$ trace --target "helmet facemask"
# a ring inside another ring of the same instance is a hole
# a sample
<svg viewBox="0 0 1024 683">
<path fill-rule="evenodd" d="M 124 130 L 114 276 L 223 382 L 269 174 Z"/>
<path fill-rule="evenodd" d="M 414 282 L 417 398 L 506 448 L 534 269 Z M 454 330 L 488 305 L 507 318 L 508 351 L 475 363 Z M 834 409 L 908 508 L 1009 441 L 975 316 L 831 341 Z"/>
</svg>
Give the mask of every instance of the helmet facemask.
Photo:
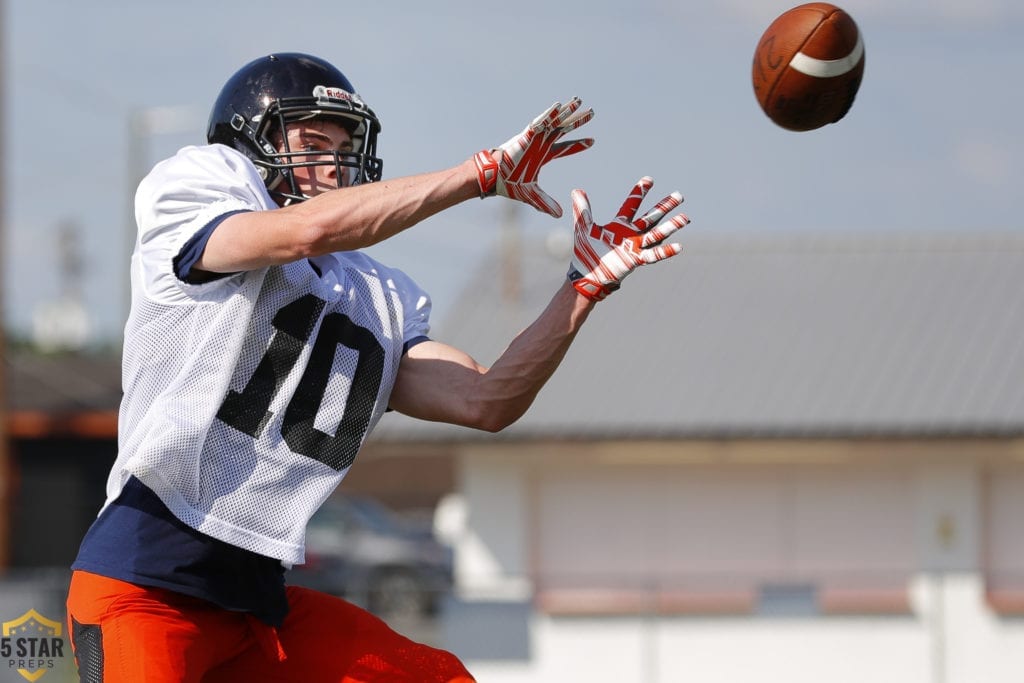
<svg viewBox="0 0 1024 683">
<path fill-rule="evenodd" d="M 339 106 L 339 100 L 326 97 L 327 88 L 317 87 L 315 102 L 309 98 L 284 98 L 272 101 L 263 115 L 254 117 L 254 138 L 264 152 L 253 161 L 266 181 L 268 190 L 285 205 L 310 198 L 300 190 L 292 169 L 306 167 L 333 167 L 339 179 L 347 176 L 350 180 L 348 186 L 377 181 L 381 178 L 382 164 L 376 153 L 376 135 L 379 125 L 375 118 L 366 118 L 364 105 L 353 95 L 342 91 L 344 106 Z M 306 150 L 291 150 L 288 133 L 293 124 L 315 120 L 331 121 L 344 127 L 351 137 L 352 151 L 327 150 L 314 152 Z"/>
</svg>

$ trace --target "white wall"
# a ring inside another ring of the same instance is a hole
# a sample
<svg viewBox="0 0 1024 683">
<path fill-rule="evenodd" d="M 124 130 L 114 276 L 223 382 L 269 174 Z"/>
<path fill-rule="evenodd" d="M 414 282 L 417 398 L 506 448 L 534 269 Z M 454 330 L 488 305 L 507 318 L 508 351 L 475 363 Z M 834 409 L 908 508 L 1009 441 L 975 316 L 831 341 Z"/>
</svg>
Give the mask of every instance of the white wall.
<svg viewBox="0 0 1024 683">
<path fill-rule="evenodd" d="M 527 681 L 563 681 L 661 683 L 691 682 L 696 683 L 866 683 L 909 683 L 928 680 L 927 641 L 910 620 L 842 619 L 825 623 L 802 620 L 752 620 L 736 618 L 676 618 L 554 619 L 539 615 L 533 622 L 535 657 L 528 663 L 470 662 L 470 669 L 482 683 L 519 683 Z"/>
<path fill-rule="evenodd" d="M 778 617 L 754 607 L 749 615 L 656 614 L 654 610 L 597 615 L 569 615 L 529 610 L 526 656 L 504 659 L 466 657 L 481 682 L 606 681 L 723 681 L 951 683 L 997 683 L 1019 681 L 1024 670 L 1024 619 L 1000 617 L 986 603 L 985 564 L 1024 577 L 1024 535 L 1019 532 L 1024 506 L 1024 462 L 1009 460 L 993 465 L 966 448 L 960 457 L 794 459 L 775 462 L 713 458 L 616 459 L 504 452 L 478 453 L 463 460 L 462 485 L 468 508 L 467 542 L 459 548 L 459 581 L 465 586 L 516 585 L 528 595 L 505 592 L 507 601 L 530 600 L 529 590 L 569 590 L 579 587 L 626 591 L 635 586 L 691 586 L 703 579 L 755 585 L 790 580 L 841 586 L 893 582 L 906 589 L 907 609 L 890 614 L 807 613 Z M 458 641 L 445 644 L 459 653 Z"/>
</svg>

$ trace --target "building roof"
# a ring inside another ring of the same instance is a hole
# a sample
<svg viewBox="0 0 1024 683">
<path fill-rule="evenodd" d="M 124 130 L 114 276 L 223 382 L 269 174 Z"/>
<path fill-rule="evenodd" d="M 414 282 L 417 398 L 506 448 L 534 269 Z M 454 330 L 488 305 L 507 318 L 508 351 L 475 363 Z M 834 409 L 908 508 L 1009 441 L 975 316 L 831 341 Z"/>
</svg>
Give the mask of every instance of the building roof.
<svg viewBox="0 0 1024 683">
<path fill-rule="evenodd" d="M 121 399 L 120 372 L 120 355 L 115 353 L 75 353 L 41 354 L 23 350 L 6 349 L 4 357 L 4 377 L 8 432 L 15 437 L 31 438 L 68 435 L 115 439 L 117 410 Z"/>
<path fill-rule="evenodd" d="M 618 292 L 596 307 L 561 366 L 524 417 L 496 438 L 648 438 L 765 436 L 879 436 L 1016 435 L 1024 433 L 1024 236 L 1017 234 L 766 235 L 719 238 L 692 231 L 683 237 L 684 255 L 633 274 Z M 543 245 L 530 243 L 513 253 L 505 268 L 521 275 L 511 280 L 494 261 L 467 289 L 454 314 L 435 327 L 435 337 L 469 351 L 483 364 L 492 364 L 515 334 L 539 314 L 562 279 L 567 258 L 552 259 Z M 481 439 L 473 430 L 419 422 L 389 413 L 374 434 L 378 439 Z"/>
</svg>

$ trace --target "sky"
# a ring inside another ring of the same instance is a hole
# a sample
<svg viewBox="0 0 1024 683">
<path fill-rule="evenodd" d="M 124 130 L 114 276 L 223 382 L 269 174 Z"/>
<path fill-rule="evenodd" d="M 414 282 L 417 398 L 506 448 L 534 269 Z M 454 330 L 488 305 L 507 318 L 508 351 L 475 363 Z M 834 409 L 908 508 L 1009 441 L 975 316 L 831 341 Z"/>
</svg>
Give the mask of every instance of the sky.
<svg viewBox="0 0 1024 683">
<path fill-rule="evenodd" d="M 578 95 L 597 115 L 580 133 L 596 138 L 594 149 L 549 165 L 540 184 L 568 210 L 573 187 L 588 191 L 596 219 L 608 218 L 640 175 L 655 178 L 654 196 L 680 190 L 693 223 L 678 237 L 686 250 L 688 235 L 740 235 L 926 232 L 1019 232 L 1024 168 L 1024 87 L 1024 6 L 1016 0 L 849 0 L 839 5 L 852 15 L 865 38 L 865 77 L 851 112 L 839 123 L 805 133 L 786 132 L 766 119 L 753 96 L 749 69 L 758 38 L 773 18 L 795 4 L 770 0 L 566 0 L 522 0 L 515 2 L 377 0 L 372 3 L 309 0 L 299 4 L 266 1 L 6 0 L 3 28 L 5 191 L 2 279 L 4 326 L 15 336 L 31 335 L 35 319 L 64 320 L 67 333 L 87 344 L 119 344 L 126 306 L 134 185 L 142 172 L 183 145 L 204 143 L 207 113 L 222 84 L 245 62 L 275 51 L 299 51 L 320 55 L 340 68 L 383 122 L 379 148 L 387 178 L 445 168 L 507 140 L 552 103 Z M 461 204 L 370 250 L 375 257 L 408 272 L 433 295 L 435 319 L 441 321 L 480 260 L 499 245 L 507 200 L 491 199 Z M 572 231 L 568 216 L 558 221 L 524 206 L 513 213 L 526 236 L 565 236 Z M 145 134 L 132 134 L 135 119 L 153 123 Z"/>
</svg>

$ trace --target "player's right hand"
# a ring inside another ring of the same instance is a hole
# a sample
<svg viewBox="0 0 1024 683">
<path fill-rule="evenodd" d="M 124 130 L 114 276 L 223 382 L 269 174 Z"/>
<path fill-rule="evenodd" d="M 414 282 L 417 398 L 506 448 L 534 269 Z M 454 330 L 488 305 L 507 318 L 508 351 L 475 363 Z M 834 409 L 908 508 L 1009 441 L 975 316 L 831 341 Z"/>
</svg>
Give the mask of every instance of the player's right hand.
<svg viewBox="0 0 1024 683">
<path fill-rule="evenodd" d="M 665 244 L 664 240 L 688 223 L 690 219 L 682 212 L 661 223 L 663 217 L 682 203 L 684 197 L 678 192 L 671 193 L 639 218 L 635 217 L 643 200 L 653 185 L 653 179 L 645 176 L 637 182 L 619 210 L 615 219 L 604 225 L 594 223 L 589 200 L 585 192 L 578 189 L 572 192 L 574 223 L 574 249 L 568 277 L 580 294 L 594 301 L 600 301 L 619 288 L 623 279 L 640 266 L 672 257 L 681 252 L 681 246 L 676 243 Z"/>
<path fill-rule="evenodd" d="M 563 214 L 559 204 L 538 186 L 538 176 L 541 168 L 551 160 L 583 151 L 593 146 L 593 138 L 558 141 L 567 133 L 589 122 L 594 116 L 593 109 L 581 110 L 582 101 L 575 97 L 566 105 L 556 102 L 536 118 L 519 134 L 495 149 L 478 152 L 474 158 L 477 167 L 481 196 L 500 195 L 526 203 L 557 218 Z"/>
</svg>

